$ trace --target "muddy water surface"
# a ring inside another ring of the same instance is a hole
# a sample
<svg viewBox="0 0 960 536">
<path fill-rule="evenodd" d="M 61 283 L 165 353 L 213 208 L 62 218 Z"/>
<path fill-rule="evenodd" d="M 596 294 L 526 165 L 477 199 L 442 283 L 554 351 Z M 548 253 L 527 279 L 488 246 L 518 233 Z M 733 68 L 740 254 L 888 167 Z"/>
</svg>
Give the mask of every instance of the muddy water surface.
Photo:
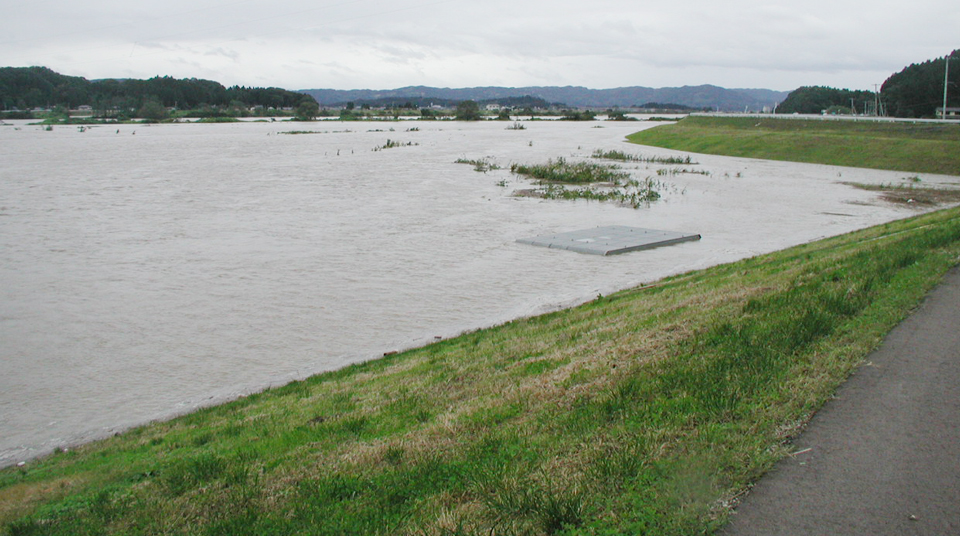
<svg viewBox="0 0 960 536">
<path fill-rule="evenodd" d="M 652 176 L 663 182 L 661 200 L 638 210 L 594 202 L 548 201 L 511 195 L 530 183 L 508 173 L 509 164 L 587 157 L 597 149 L 616 149 L 649 156 L 680 153 L 625 144 L 624 136 L 646 126 L 642 123 L 528 121 L 525 130 L 507 130 L 504 123 L 407 122 L 395 123 L 287 123 L 197 124 L 43 129 L 21 123 L 0 126 L 0 464 L 6 464 L 113 431 L 323 371 L 520 316 L 546 311 L 672 274 L 742 258 L 914 214 L 914 209 L 881 203 L 876 194 L 854 189 L 839 181 L 898 182 L 905 174 L 694 155 L 695 167 L 710 173 L 656 176 L 657 165 L 627 164 L 636 179 Z M 701 241 L 612 257 L 598 257 L 516 244 L 515 239 L 603 225 L 629 225 L 703 234 Z M 489 157 L 506 169 L 481 174 L 454 160 Z M 404 146 L 380 150 L 390 139 Z M 294 130 L 316 131 L 312 134 L 282 134 Z"/>
</svg>

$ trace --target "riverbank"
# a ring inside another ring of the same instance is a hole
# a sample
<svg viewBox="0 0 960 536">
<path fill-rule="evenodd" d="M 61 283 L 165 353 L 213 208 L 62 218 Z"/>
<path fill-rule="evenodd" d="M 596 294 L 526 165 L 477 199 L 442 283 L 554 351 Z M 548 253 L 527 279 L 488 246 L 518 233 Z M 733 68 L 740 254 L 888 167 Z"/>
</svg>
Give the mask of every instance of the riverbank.
<svg viewBox="0 0 960 536">
<path fill-rule="evenodd" d="M 158 533 L 258 534 L 309 531 L 321 534 L 450 534 L 505 533 L 554 534 L 576 529 L 584 533 L 637 532 L 681 534 L 709 531 L 723 523 L 729 502 L 789 449 L 789 441 L 860 360 L 923 298 L 960 256 L 960 209 L 950 209 L 672 278 L 604 297 L 570 310 L 520 320 L 326 374 L 44 458 L 0 473 L 0 520 L 15 534 Z"/>
<path fill-rule="evenodd" d="M 676 123 L 638 132 L 627 138 L 633 143 L 699 153 L 890 170 L 914 173 L 931 173 L 960 176 L 960 124 L 851 121 L 833 121 L 768 117 L 718 117 L 690 116 Z"/>
<path fill-rule="evenodd" d="M 885 202 L 879 192 L 857 189 L 839 181 L 878 185 L 903 182 L 899 173 L 698 155 L 693 165 L 661 164 L 690 154 L 629 146 L 623 138 L 646 124 L 541 121 L 518 133 L 493 122 L 446 124 L 422 121 L 409 131 L 387 122 L 360 130 L 335 128 L 307 136 L 277 135 L 290 128 L 274 123 L 188 124 L 78 129 L 0 128 L 0 142 L 11 150 L 0 173 L 0 247 L 6 252 L 0 273 L 3 289 L 0 358 L 12 372 L 0 378 L 0 467 L 155 420 L 163 419 L 293 380 L 470 330 L 566 307 L 659 278 L 761 254 L 914 215 L 932 207 Z M 639 181 L 649 176 L 663 184 L 659 199 L 634 210 L 608 202 L 549 200 L 516 197 L 533 182 L 510 172 L 510 163 L 538 164 L 553 159 L 600 162 L 593 154 L 626 149 L 645 160 L 617 163 Z M 517 238 L 609 225 L 624 225 L 704 234 L 704 241 L 632 255 L 599 259 L 517 244 Z M 483 159 L 501 167 L 481 173 L 455 161 Z M 922 185 L 949 184 L 955 177 L 924 177 Z M 377 152 L 389 139 L 406 146 Z"/>
</svg>

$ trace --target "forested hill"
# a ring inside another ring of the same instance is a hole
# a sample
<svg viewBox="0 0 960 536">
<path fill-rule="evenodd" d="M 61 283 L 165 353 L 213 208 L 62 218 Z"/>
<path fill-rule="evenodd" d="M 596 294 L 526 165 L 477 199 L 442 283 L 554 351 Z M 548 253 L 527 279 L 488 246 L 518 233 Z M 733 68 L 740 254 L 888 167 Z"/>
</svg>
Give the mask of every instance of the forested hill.
<svg viewBox="0 0 960 536">
<path fill-rule="evenodd" d="M 501 87 L 482 87 L 453 89 L 419 86 L 385 90 L 355 90 L 305 89 L 300 91 L 314 97 L 323 106 L 335 106 L 349 103 L 370 102 L 387 99 L 416 99 L 432 98 L 443 102 L 468 100 L 487 101 L 528 96 L 552 103 L 560 103 L 573 107 L 611 108 L 616 107 L 636 107 L 650 102 L 675 103 L 694 108 L 719 109 L 725 111 L 760 111 L 765 107 L 772 108 L 789 93 L 764 89 L 727 89 L 710 85 L 669 88 L 626 87 L 611 89 L 591 89 L 583 87 L 545 87 L 541 86 L 513 88 Z"/>
<path fill-rule="evenodd" d="M 799 113 L 804 114 L 835 113 L 848 114 L 854 111 L 858 114 L 868 113 L 873 114 L 876 107 L 876 100 L 874 92 L 857 90 L 842 89 L 820 86 L 805 86 L 793 91 L 778 108 L 777 112 L 786 114 Z"/>
<path fill-rule="evenodd" d="M 860 91 L 817 86 L 802 87 L 792 92 L 777 109 L 777 113 L 851 113 L 875 115 L 878 107 L 883 115 L 909 118 L 932 117 L 943 103 L 944 79 L 947 72 L 947 56 L 913 64 L 892 75 L 884 82 L 878 95 L 871 91 Z M 950 63 L 947 91 L 948 107 L 960 107 L 960 50 L 955 50 L 949 55 Z"/>
<path fill-rule="evenodd" d="M 880 89 L 890 115 L 901 117 L 915 117 L 932 116 L 943 103 L 944 77 L 947 66 L 947 57 L 910 65 L 889 77 Z M 960 50 L 955 50 L 950 54 L 949 79 L 947 86 L 949 107 L 960 107 Z"/>
<path fill-rule="evenodd" d="M 238 86 L 226 88 L 218 82 L 193 78 L 187 79 L 176 79 L 168 76 L 151 78 L 146 80 L 130 79 L 109 79 L 90 81 L 81 77 L 63 75 L 44 67 L 2 67 L 0 71 L 0 109 L 7 110 L 14 109 L 51 108 L 55 106 L 74 108 L 83 105 L 89 105 L 96 109 L 119 108 L 140 108 L 147 101 L 154 101 L 166 107 L 195 108 L 202 106 L 225 106 L 235 102 L 248 106 L 263 106 L 269 108 L 295 107 L 310 97 L 301 93 L 278 88 L 250 88 Z"/>
<path fill-rule="evenodd" d="M 165 107 L 196 108 L 206 105 L 215 107 L 239 103 L 249 106 L 263 106 L 268 108 L 295 107 L 305 99 L 312 97 L 322 105 L 332 107 L 353 103 L 433 99 L 446 104 L 467 100 L 482 101 L 517 101 L 525 99 L 531 102 L 555 103 L 578 108 L 597 108 L 638 107 L 651 102 L 679 104 L 690 108 L 729 111 L 761 111 L 765 108 L 772 108 L 786 97 L 787 93 L 764 89 L 727 89 L 711 85 L 689 86 L 670 88 L 627 87 L 611 89 L 591 89 L 583 87 L 525 87 L 521 88 L 485 87 L 452 89 L 418 86 L 387 90 L 345 90 L 315 89 L 292 91 L 279 88 L 250 88 L 238 86 L 227 88 L 215 81 L 192 78 L 178 79 L 167 76 L 146 79 L 116 79 L 90 80 L 80 77 L 64 75 L 44 67 L 1 67 L 0 72 L 0 106 L 1 110 L 64 107 L 73 108 L 88 104 L 95 109 L 138 108 L 151 100 Z"/>
</svg>

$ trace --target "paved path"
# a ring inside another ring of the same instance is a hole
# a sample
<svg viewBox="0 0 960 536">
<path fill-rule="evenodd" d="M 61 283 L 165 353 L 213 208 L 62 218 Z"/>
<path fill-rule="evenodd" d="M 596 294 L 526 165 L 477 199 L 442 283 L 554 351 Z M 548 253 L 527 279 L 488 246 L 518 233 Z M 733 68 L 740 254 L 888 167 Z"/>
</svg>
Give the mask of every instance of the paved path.
<svg viewBox="0 0 960 536">
<path fill-rule="evenodd" d="M 890 333 L 881 346 L 838 391 L 837 398 L 826 404 L 795 443 L 794 455 L 783 461 L 764 477 L 745 499 L 721 535 L 728 536 L 765 535 L 960 535 L 960 269 L 954 268 L 917 311 Z"/>
</svg>

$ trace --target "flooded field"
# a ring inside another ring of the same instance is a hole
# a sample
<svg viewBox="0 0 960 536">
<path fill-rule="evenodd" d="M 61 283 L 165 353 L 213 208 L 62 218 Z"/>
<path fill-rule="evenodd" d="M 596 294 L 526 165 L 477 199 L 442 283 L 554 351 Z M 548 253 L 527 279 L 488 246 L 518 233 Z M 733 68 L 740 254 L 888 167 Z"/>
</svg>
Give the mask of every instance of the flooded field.
<svg viewBox="0 0 960 536">
<path fill-rule="evenodd" d="M 687 154 L 626 144 L 624 136 L 654 123 L 533 121 L 518 131 L 498 122 L 271 123 L 134 125 L 44 129 L 24 123 L 0 126 L 0 252 L 0 465 L 267 387 L 469 330 L 570 305 L 664 276 L 735 260 L 911 215 L 920 209 L 884 203 L 877 193 L 853 188 L 841 182 L 902 183 L 908 174 L 694 155 L 695 165 L 620 164 L 635 178 L 658 180 L 661 199 L 638 209 L 593 201 L 547 200 L 513 195 L 532 183 L 508 172 L 511 163 L 541 163 L 551 158 L 588 159 L 595 150 L 617 150 L 645 156 L 683 156 Z M 609 258 L 517 244 L 519 238 L 607 225 L 624 225 L 702 234 L 702 240 Z M 455 160 L 485 158 L 502 168 L 482 173 Z M 922 177 L 928 187 L 956 177 Z"/>
</svg>

